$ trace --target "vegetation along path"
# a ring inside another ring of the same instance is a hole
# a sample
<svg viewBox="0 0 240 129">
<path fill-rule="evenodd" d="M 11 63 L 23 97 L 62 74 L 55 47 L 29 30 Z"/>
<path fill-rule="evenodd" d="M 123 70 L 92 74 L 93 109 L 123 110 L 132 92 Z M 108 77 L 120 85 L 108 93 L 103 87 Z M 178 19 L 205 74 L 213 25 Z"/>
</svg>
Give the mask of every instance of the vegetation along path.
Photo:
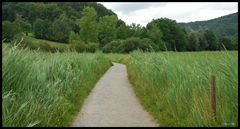
<svg viewBox="0 0 240 129">
<path fill-rule="evenodd" d="M 127 75 L 126 66 L 122 64 L 114 63 L 114 64 L 97 83 L 90 95 L 86 99 L 82 108 L 80 112 L 74 121 L 72 125 L 76 127 L 83 126 L 116 126 L 158 126 L 153 120 L 153 119 L 143 108 L 140 104 L 134 93 L 132 88 L 128 80 Z"/>
</svg>

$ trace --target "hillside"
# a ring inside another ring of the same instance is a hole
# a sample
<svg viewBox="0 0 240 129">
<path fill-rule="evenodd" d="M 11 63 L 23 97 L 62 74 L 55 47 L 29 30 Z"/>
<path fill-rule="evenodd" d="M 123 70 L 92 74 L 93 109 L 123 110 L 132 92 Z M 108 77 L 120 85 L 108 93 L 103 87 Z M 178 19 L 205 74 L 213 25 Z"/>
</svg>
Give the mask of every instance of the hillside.
<svg viewBox="0 0 240 129">
<path fill-rule="evenodd" d="M 14 21 L 16 18 L 16 14 L 22 15 L 25 19 L 31 23 L 33 23 L 36 19 L 37 18 L 46 19 L 52 21 L 63 13 L 66 13 L 67 16 L 72 19 L 80 18 L 81 17 L 81 13 L 86 5 L 94 8 L 96 10 L 98 18 L 107 15 L 116 15 L 114 12 L 106 8 L 101 4 L 94 2 L 3 2 L 2 9 L 2 20 Z"/>
<path fill-rule="evenodd" d="M 40 45 L 45 49 L 50 50 L 54 47 L 56 42 L 68 44 L 71 50 L 75 50 L 79 52 L 87 51 L 92 52 L 99 50 L 104 52 L 127 53 L 139 49 L 146 51 L 166 51 L 186 51 L 219 50 L 223 49 L 221 44 L 224 44 L 228 50 L 237 50 L 237 41 L 235 37 L 237 37 L 237 13 L 232 15 L 226 16 L 220 18 L 207 21 L 188 23 L 190 24 L 182 23 L 179 27 L 175 20 L 167 18 L 152 19 L 145 28 L 139 24 L 133 23 L 129 26 L 116 15 L 112 10 L 108 9 L 101 4 L 94 2 L 15 2 L 3 2 L 2 11 L 2 40 L 9 43 L 28 35 L 32 34 L 34 39 L 41 40 L 40 43 L 36 43 L 35 40 L 24 39 L 23 43 L 32 45 L 31 48 L 36 45 Z M 192 31 L 181 28 L 181 25 L 191 27 L 194 29 L 205 28 L 209 28 L 212 30 L 204 30 L 192 33 Z M 223 35 L 229 35 L 233 37 L 221 37 Z"/>
<path fill-rule="evenodd" d="M 234 36 L 236 39 L 238 36 L 238 12 L 235 13 L 227 15 L 217 18 L 205 21 L 200 21 L 185 23 L 178 23 L 178 25 L 185 27 L 189 27 L 193 29 L 193 30 L 197 30 L 203 28 L 208 28 L 215 32 L 216 35 L 219 36 Z"/>
</svg>

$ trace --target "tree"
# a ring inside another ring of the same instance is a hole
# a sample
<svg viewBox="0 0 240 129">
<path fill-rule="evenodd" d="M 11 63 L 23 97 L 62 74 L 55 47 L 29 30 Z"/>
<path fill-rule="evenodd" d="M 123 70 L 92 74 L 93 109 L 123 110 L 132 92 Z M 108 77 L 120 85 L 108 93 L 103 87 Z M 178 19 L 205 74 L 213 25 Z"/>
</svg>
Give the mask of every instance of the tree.
<svg viewBox="0 0 240 129">
<path fill-rule="evenodd" d="M 219 42 L 221 46 L 220 48 L 223 50 L 225 46 L 225 48 L 228 50 L 238 50 L 238 44 L 235 38 L 233 37 L 228 36 L 224 36 L 224 37 L 219 38 Z M 222 46 L 224 45 L 224 47 Z"/>
<path fill-rule="evenodd" d="M 214 32 L 208 29 L 207 28 L 204 32 L 204 35 L 207 41 L 208 47 L 205 49 L 210 50 L 217 50 L 219 47 L 216 36 L 214 35 L 216 34 L 212 33 Z"/>
<path fill-rule="evenodd" d="M 50 25 L 48 39 L 55 41 L 62 42 L 68 42 L 69 37 L 71 29 L 70 23 L 66 15 L 64 14 L 62 14 L 59 18 L 55 19 L 51 26 Z"/>
<path fill-rule="evenodd" d="M 149 28 L 148 26 L 152 26 L 150 25 L 154 24 L 161 30 L 162 34 L 162 39 L 166 44 L 167 50 L 185 50 L 183 44 L 186 44 L 186 34 L 185 36 L 184 32 L 180 32 L 183 31 L 177 25 L 176 21 L 166 18 L 161 18 L 159 19 L 155 19 L 153 20 L 149 23 L 147 25 L 147 28 Z"/>
<path fill-rule="evenodd" d="M 162 40 L 162 33 L 160 29 L 154 24 L 152 24 L 148 26 L 147 29 L 147 34 L 150 39 L 156 44 L 159 46 L 160 50 L 164 50 L 164 44 Z"/>
<path fill-rule="evenodd" d="M 116 34 L 117 28 L 116 30 L 117 21 L 117 17 L 113 15 L 109 16 L 109 15 L 101 17 L 100 16 L 99 23 L 99 36 L 98 40 L 99 38 L 100 47 L 102 47 L 106 44 L 110 42 L 115 39 L 116 39 Z"/>
<path fill-rule="evenodd" d="M 202 30 L 198 30 L 197 32 L 199 40 L 199 45 L 200 43 L 199 48 L 199 50 L 206 50 L 207 49 L 209 45 L 206 38 L 204 32 L 205 34 L 205 31 L 201 29 Z"/>
<path fill-rule="evenodd" d="M 191 51 L 195 51 L 199 50 L 200 45 L 199 40 L 198 33 L 195 31 L 191 31 L 190 33 L 189 31 L 188 39 L 189 45 L 188 46 L 188 50 Z"/>
<path fill-rule="evenodd" d="M 4 38 L 6 42 L 10 42 L 14 37 L 16 34 L 20 33 L 20 29 L 18 25 L 12 22 L 8 21 L 4 21 L 3 23 L 2 21 L 2 28 L 3 26 L 2 31 L 2 40 L 4 40 Z"/>
<path fill-rule="evenodd" d="M 175 35 L 174 50 L 181 51 L 185 51 L 187 48 L 189 44 L 187 39 L 187 35 L 185 29 L 179 28 L 177 25 L 174 32 L 176 33 L 172 33 Z"/>
<path fill-rule="evenodd" d="M 144 32 L 145 31 L 144 28 L 145 27 L 143 27 L 139 24 L 135 25 L 137 24 L 133 23 L 129 26 L 128 25 L 129 29 L 129 34 L 128 32 L 129 37 L 139 37 L 143 38 Z"/>
<path fill-rule="evenodd" d="M 116 35 L 116 39 L 126 39 L 128 35 L 127 34 L 127 26 L 124 24 L 126 23 L 122 24 L 117 28 Z"/>
<path fill-rule="evenodd" d="M 99 31 L 98 26 L 96 19 L 96 12 L 94 8 L 90 7 L 86 7 L 83 9 L 82 16 L 83 14 L 82 18 L 77 20 L 76 24 L 79 26 L 80 30 L 80 36 L 83 41 L 88 43 L 89 42 L 98 42 L 98 35 Z"/>
<path fill-rule="evenodd" d="M 13 22 L 15 18 L 15 14 L 16 10 L 15 12 L 16 6 L 16 4 L 12 2 L 3 2 L 2 9 L 2 19 L 3 21 L 7 20 Z"/>
<path fill-rule="evenodd" d="M 26 36 L 27 35 L 29 34 L 27 33 L 31 31 L 31 24 L 28 22 L 23 18 L 22 19 L 22 15 L 16 14 L 16 18 L 14 22 L 17 26 L 18 25 L 21 31 L 21 32 L 25 32 Z"/>
<path fill-rule="evenodd" d="M 33 30 L 34 28 L 34 33 L 36 38 L 44 39 L 48 39 L 48 35 L 49 33 L 48 29 L 50 26 L 50 21 L 46 20 L 38 19 L 34 22 Z"/>
<path fill-rule="evenodd" d="M 42 9 L 42 17 L 40 18 L 47 19 L 50 21 L 54 21 L 56 17 L 58 17 L 63 13 L 59 7 L 56 3 L 48 3 L 44 5 Z"/>
</svg>

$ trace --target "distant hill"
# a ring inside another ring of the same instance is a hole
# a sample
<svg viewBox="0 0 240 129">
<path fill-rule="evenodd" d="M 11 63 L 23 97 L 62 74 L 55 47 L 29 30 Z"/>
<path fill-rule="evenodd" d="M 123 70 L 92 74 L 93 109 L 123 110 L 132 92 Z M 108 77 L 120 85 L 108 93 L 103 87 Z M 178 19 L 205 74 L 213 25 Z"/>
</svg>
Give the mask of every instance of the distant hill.
<svg viewBox="0 0 240 129">
<path fill-rule="evenodd" d="M 237 38 L 238 36 L 238 12 L 235 13 L 227 15 L 217 18 L 205 21 L 200 21 L 185 23 L 179 23 L 177 24 L 183 27 L 190 28 L 194 30 L 202 29 L 204 28 L 208 28 L 215 32 L 216 35 L 219 36 L 232 36 Z"/>
</svg>

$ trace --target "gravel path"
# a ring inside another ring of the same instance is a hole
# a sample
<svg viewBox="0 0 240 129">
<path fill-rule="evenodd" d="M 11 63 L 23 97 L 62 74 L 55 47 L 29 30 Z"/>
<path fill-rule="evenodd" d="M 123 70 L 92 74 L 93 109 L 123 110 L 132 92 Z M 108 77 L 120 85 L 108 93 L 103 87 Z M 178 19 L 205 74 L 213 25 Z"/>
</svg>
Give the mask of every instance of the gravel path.
<svg viewBox="0 0 240 129">
<path fill-rule="evenodd" d="M 129 82 L 127 76 L 126 66 L 122 64 L 116 63 L 112 63 L 114 64 L 103 76 L 97 83 L 95 87 L 92 90 L 90 94 L 86 99 L 80 112 L 71 126 L 75 127 L 94 126 L 107 127 L 111 126 L 116 127 L 124 127 L 129 126 L 133 127 L 146 126 L 154 127 L 152 126 L 158 126 L 153 120 L 153 119 L 143 108 L 140 104 L 136 96 L 135 95 L 130 83 Z"/>
</svg>

